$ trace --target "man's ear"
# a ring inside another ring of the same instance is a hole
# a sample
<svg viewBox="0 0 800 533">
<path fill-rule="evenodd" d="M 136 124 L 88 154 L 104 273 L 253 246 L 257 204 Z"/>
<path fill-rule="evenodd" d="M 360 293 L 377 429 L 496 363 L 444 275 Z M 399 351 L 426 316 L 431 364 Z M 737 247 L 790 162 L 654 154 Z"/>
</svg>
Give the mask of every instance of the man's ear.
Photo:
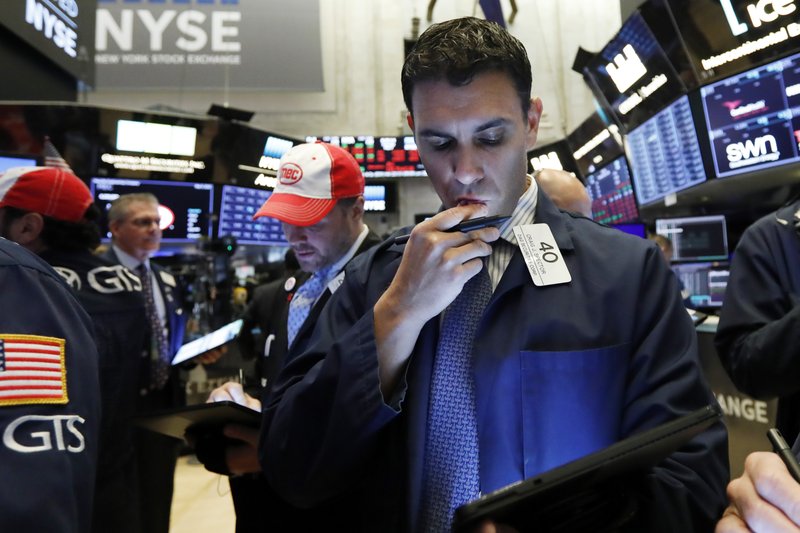
<svg viewBox="0 0 800 533">
<path fill-rule="evenodd" d="M 543 110 L 543 104 L 540 98 L 536 97 L 531 99 L 530 105 L 527 116 L 528 126 L 527 150 L 529 151 L 534 148 L 538 135 L 538 130 Z"/>
<path fill-rule="evenodd" d="M 414 123 L 412 114 L 409 112 L 406 117 L 408 125 L 412 132 L 414 131 Z"/>
<path fill-rule="evenodd" d="M 109 230 L 114 238 L 115 237 L 116 237 L 119 228 L 122 222 L 119 220 L 109 221 Z"/>
<path fill-rule="evenodd" d="M 28 212 L 11 222 L 8 234 L 14 242 L 16 242 L 26 248 L 33 249 L 37 247 L 39 239 L 44 227 L 44 219 L 41 214 L 33 212 Z"/>
<path fill-rule="evenodd" d="M 351 216 L 358 220 L 362 219 L 365 211 L 365 200 L 363 195 L 359 195 L 356 199 L 352 207 Z"/>
</svg>

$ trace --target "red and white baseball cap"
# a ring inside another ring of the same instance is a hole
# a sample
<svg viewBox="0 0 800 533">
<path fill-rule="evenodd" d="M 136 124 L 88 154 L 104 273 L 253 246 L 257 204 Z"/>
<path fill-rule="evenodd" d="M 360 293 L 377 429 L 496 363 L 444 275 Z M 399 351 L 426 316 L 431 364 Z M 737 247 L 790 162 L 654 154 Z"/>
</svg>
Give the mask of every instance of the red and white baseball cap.
<svg viewBox="0 0 800 533">
<path fill-rule="evenodd" d="M 62 168 L 50 167 L 14 167 L 0 174 L 0 207 L 12 207 L 50 217 L 54 219 L 69 222 L 78 222 L 82 220 L 88 207 L 94 202 L 89 188 L 76 175 Z"/>
<path fill-rule="evenodd" d="M 364 193 L 364 178 L 360 168 L 354 157 L 342 148 L 321 142 L 296 145 L 289 150 L 281 158 L 277 174 L 278 183 L 270 197 L 256 213 L 254 219 L 264 216 L 275 218 L 289 224 L 297 226 L 311 226 L 322 220 L 333 208 L 339 199 L 359 196 Z"/>
</svg>

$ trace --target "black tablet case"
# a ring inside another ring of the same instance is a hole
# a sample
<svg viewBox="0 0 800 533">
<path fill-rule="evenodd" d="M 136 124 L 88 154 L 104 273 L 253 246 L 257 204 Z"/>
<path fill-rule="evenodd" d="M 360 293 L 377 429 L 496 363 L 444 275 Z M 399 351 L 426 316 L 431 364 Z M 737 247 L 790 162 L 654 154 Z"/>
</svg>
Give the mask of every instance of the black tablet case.
<svg viewBox="0 0 800 533">
<path fill-rule="evenodd" d="M 152 412 L 135 416 L 133 420 L 134 424 L 140 427 L 175 438 L 182 439 L 188 430 L 199 433 L 203 432 L 220 430 L 225 424 L 234 423 L 255 427 L 259 426 L 261 419 L 261 413 L 231 401 L 221 401 L 210 403 L 198 404 L 177 408 Z"/>
<path fill-rule="evenodd" d="M 637 477 L 672 453 L 721 417 L 718 405 L 709 405 L 690 414 L 630 437 L 609 447 L 546 472 L 500 489 L 456 509 L 453 524 L 453 532 L 466 532 L 486 519 L 516 527 L 519 532 L 612 532 L 633 517 L 636 511 L 636 501 L 631 491 L 635 489 Z"/>
</svg>

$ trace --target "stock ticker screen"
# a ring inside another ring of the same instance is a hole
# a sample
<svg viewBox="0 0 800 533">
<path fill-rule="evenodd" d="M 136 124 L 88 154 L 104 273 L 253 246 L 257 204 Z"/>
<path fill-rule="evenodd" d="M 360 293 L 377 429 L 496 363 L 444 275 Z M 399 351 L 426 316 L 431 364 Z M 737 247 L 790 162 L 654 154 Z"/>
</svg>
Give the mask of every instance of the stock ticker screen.
<svg viewBox="0 0 800 533">
<path fill-rule="evenodd" d="M 284 246 L 288 244 L 284 237 L 280 221 L 274 218 L 262 217 L 256 220 L 252 218 L 256 211 L 264 204 L 271 194 L 270 190 L 229 185 L 223 185 L 221 199 L 217 232 L 218 237 L 229 235 L 235 237 L 238 243 L 253 245 L 269 245 Z"/>
<path fill-rule="evenodd" d="M 418 153 L 416 144 L 413 136 L 386 137 L 366 136 L 324 136 L 320 137 L 307 137 L 305 141 L 310 142 L 318 140 L 344 148 L 352 154 L 361 167 L 365 178 L 423 177 L 427 175 Z"/>
<path fill-rule="evenodd" d="M 785 58 L 739 74 L 701 88 L 701 94 L 713 157 L 716 176 L 722 178 L 781 165 L 800 160 L 800 53 Z"/>
<path fill-rule="evenodd" d="M 586 176 L 586 186 L 592 201 L 592 218 L 598 222 L 610 225 L 639 220 L 639 216 L 627 163 L 624 156 L 620 156 L 607 165 Z"/>
<path fill-rule="evenodd" d="M 635 129 L 626 136 L 626 151 L 631 164 L 632 175 L 639 206 L 657 201 L 669 194 L 674 193 L 704 182 L 706 178 L 705 170 L 692 114 L 687 96 L 683 96 Z"/>
</svg>

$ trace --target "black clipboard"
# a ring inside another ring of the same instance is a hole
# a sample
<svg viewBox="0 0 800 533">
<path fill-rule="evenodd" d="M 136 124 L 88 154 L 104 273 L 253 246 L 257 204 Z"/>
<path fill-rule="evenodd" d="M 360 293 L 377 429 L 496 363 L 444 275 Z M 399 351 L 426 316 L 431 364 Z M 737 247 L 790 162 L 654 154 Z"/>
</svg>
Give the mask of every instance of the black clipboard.
<svg viewBox="0 0 800 533">
<path fill-rule="evenodd" d="M 453 523 L 453 532 L 466 532 L 487 519 L 515 527 L 520 531 L 542 532 L 549 531 L 611 531 L 632 517 L 636 510 L 635 498 L 630 493 L 631 481 L 678 449 L 722 417 L 719 406 L 714 404 L 705 407 L 659 426 L 632 436 L 609 447 L 546 472 L 500 489 L 456 508 Z"/>
<path fill-rule="evenodd" d="M 133 418 L 134 424 L 148 430 L 179 439 L 183 439 L 187 431 L 199 433 L 215 431 L 220 431 L 225 424 L 234 423 L 254 427 L 259 427 L 261 419 L 261 413 L 231 401 L 220 401 L 209 403 L 198 404 L 172 409 L 164 410 L 138 415 Z"/>
</svg>

